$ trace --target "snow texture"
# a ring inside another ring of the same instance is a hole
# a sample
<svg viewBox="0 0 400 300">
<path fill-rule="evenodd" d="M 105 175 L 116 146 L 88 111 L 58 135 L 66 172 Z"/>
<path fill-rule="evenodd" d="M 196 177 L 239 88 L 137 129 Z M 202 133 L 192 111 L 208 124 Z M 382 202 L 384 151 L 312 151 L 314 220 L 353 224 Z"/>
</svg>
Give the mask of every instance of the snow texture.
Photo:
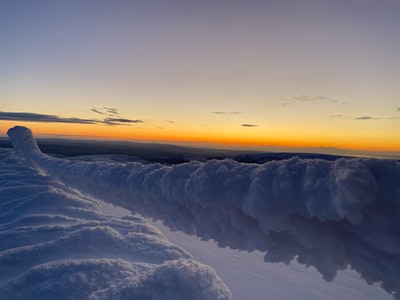
<svg viewBox="0 0 400 300">
<path fill-rule="evenodd" d="M 134 299 L 155 300 L 168 299 L 227 300 L 232 298 L 229 290 L 210 267 L 194 261 L 188 253 L 168 241 L 158 229 L 139 216 L 112 216 L 105 214 L 96 199 L 87 197 L 45 174 L 29 167 L 22 161 L 15 157 L 0 160 L 0 299 Z M 38 151 L 33 141 L 29 146 L 21 142 L 16 148 L 19 155 L 24 147 L 28 156 Z"/>
<path fill-rule="evenodd" d="M 214 239 L 220 246 L 251 251 L 255 249 L 267 252 L 264 259 L 269 262 L 289 262 L 296 258 L 301 264 L 315 266 L 326 280 L 332 280 L 338 270 L 350 267 L 358 271 L 367 283 L 380 282 L 386 291 L 398 297 L 400 292 L 400 221 L 398 217 L 400 210 L 400 163 L 396 161 L 359 158 L 342 158 L 334 161 L 295 158 L 258 164 L 241 163 L 231 160 L 211 160 L 204 162 L 191 162 L 170 166 L 155 164 L 73 161 L 53 158 L 42 153 L 37 146 L 29 129 L 22 127 L 14 127 L 7 132 L 17 155 L 34 169 L 80 191 L 151 218 L 162 220 L 170 228 L 199 236 L 204 239 Z"/>
</svg>

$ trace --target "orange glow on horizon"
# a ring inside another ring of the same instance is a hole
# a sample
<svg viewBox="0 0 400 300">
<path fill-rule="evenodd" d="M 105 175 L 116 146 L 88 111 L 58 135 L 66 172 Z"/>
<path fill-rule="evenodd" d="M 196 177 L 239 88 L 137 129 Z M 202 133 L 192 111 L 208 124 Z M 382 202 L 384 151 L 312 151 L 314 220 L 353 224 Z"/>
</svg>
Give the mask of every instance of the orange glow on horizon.
<svg viewBox="0 0 400 300">
<path fill-rule="evenodd" d="M 145 128 L 130 126 L 114 126 L 96 125 L 53 123 L 31 123 L 3 121 L 0 127 L 0 134 L 5 135 L 8 129 L 17 125 L 25 126 L 31 129 L 36 137 L 52 136 L 64 138 L 80 138 L 115 140 L 124 140 L 148 142 L 174 143 L 192 145 L 235 148 L 253 148 L 274 147 L 297 148 L 314 148 L 318 147 L 347 149 L 351 150 L 370 151 L 393 152 L 400 152 L 400 142 L 396 142 L 391 139 L 380 138 L 358 139 L 353 136 L 341 137 L 312 136 L 307 134 L 277 135 L 260 133 L 254 134 L 251 129 L 243 129 L 234 131 L 210 130 L 185 128 L 176 129 Z"/>
</svg>

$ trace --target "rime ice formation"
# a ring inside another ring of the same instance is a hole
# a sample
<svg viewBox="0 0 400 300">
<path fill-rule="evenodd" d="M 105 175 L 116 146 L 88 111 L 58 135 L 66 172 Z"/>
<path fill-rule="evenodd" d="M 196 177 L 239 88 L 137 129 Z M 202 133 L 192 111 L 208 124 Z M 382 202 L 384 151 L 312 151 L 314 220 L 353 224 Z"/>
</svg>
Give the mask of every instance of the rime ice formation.
<svg viewBox="0 0 400 300">
<path fill-rule="evenodd" d="M 17 155 L 26 159 L 11 158 L 0 161 L 0 299 L 146 299 L 159 300 L 170 299 L 227 300 L 232 298 L 229 290 L 210 267 L 194 261 L 188 253 L 168 241 L 161 232 L 139 216 L 111 216 L 103 213 L 98 201 L 84 196 L 41 172 L 26 166 L 26 161 L 32 167 L 34 161 L 43 157 L 30 135 L 20 135 L 17 139 L 13 139 Z"/>
<path fill-rule="evenodd" d="M 280 161 L 273 161 L 262 164 L 247 164 L 229 160 L 211 160 L 204 162 L 192 162 L 169 166 L 158 164 L 96 162 L 71 161 L 53 158 L 40 152 L 29 129 L 22 127 L 13 127 L 8 133 L 18 156 L 31 166 L 43 173 L 85 193 L 149 217 L 161 220 L 170 227 L 197 235 L 204 239 L 213 239 L 222 246 L 241 249 L 266 251 L 265 260 L 288 262 L 295 258 L 302 264 L 315 266 L 326 280 L 332 280 L 338 270 L 350 266 L 359 272 L 368 283 L 381 282 L 384 289 L 397 297 L 400 290 L 400 181 L 400 165 L 398 161 L 354 158 L 349 159 L 343 158 L 332 161 L 294 158 Z"/>
</svg>

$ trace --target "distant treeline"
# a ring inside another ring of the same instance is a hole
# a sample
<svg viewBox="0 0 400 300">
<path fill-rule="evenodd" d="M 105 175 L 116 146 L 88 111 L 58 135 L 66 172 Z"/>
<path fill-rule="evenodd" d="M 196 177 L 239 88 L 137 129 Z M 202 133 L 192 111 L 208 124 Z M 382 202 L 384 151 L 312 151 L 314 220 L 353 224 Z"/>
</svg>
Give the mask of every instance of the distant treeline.
<svg viewBox="0 0 400 300">
<path fill-rule="evenodd" d="M 140 161 L 155 162 L 166 164 L 176 164 L 188 162 L 192 160 L 199 160 L 203 161 L 211 159 L 222 159 L 229 158 L 239 162 L 254 163 L 264 163 L 269 161 L 289 159 L 295 156 L 305 159 L 313 159 L 317 158 L 332 161 L 342 157 L 333 155 L 302 153 L 291 153 L 285 152 L 281 153 L 218 149 L 200 148 L 188 147 L 166 144 L 144 143 L 117 141 L 76 140 L 62 139 L 38 139 L 37 142 L 40 149 L 44 153 L 59 157 L 71 157 L 100 155 L 107 156 L 112 160 Z M 11 144 L 7 138 L 0 138 L 0 148 L 12 148 Z"/>
</svg>

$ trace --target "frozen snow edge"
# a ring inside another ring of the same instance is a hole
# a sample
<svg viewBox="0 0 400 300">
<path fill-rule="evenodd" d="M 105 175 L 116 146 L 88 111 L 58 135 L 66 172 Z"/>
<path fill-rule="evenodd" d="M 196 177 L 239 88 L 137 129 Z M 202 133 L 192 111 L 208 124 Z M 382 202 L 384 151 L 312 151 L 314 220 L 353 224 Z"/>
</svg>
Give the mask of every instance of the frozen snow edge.
<svg viewBox="0 0 400 300">
<path fill-rule="evenodd" d="M 327 280 L 332 280 L 338 270 L 350 266 L 360 272 L 368 283 L 381 282 L 384 289 L 398 297 L 400 289 L 400 270 L 391 266 L 400 266 L 400 222 L 396 216 L 400 211 L 400 165 L 398 161 L 356 158 L 331 161 L 293 158 L 288 160 L 268 162 L 260 165 L 240 163 L 230 160 L 199 162 L 191 162 L 173 166 L 157 164 L 144 165 L 139 163 L 122 164 L 105 162 L 79 162 L 52 158 L 40 152 L 29 129 L 22 127 L 13 127 L 8 133 L 17 154 L 30 165 L 67 184 L 114 204 L 156 219 L 160 219 L 172 229 L 177 229 L 208 239 L 212 238 L 221 245 L 239 249 L 268 251 L 264 260 L 290 262 L 295 256 L 300 263 L 315 266 Z"/>
</svg>

